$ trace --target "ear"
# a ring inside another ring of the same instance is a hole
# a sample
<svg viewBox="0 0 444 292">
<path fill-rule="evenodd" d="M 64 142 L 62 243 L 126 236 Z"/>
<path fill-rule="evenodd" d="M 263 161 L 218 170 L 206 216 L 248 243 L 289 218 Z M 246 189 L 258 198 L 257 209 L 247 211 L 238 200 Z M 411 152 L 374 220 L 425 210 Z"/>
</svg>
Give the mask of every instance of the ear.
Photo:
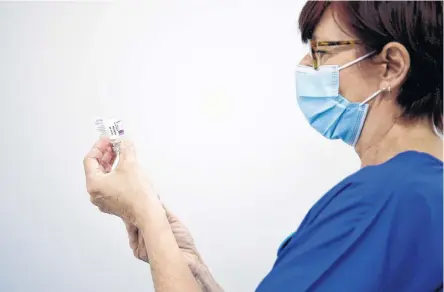
<svg viewBox="0 0 444 292">
<path fill-rule="evenodd" d="M 392 90 L 398 90 L 406 80 L 408 73 L 410 69 L 410 56 L 405 46 L 397 42 L 391 42 L 385 45 L 378 57 L 384 66 L 383 70 L 381 72 L 381 88 L 386 88 L 390 86 Z"/>
</svg>

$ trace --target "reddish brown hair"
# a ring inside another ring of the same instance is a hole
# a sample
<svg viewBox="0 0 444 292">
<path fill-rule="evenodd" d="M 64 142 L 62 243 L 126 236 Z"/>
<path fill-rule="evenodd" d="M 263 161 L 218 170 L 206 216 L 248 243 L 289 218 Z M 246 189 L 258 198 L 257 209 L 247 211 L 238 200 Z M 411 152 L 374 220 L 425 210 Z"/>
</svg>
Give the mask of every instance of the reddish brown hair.
<svg viewBox="0 0 444 292">
<path fill-rule="evenodd" d="M 403 44 L 409 53 L 411 61 L 411 67 L 406 80 L 397 99 L 404 112 L 403 116 L 411 119 L 427 117 L 434 117 L 435 125 L 442 129 L 443 101 L 443 16 L 443 8 L 442 1 L 308 1 L 303 8 L 299 18 L 299 26 L 301 33 L 302 41 L 306 43 L 311 38 L 316 27 L 326 9 L 331 7 L 339 18 L 336 22 L 343 25 L 343 29 L 353 34 L 364 43 L 367 51 L 375 50 L 379 53 L 387 43 L 394 41 Z"/>
</svg>

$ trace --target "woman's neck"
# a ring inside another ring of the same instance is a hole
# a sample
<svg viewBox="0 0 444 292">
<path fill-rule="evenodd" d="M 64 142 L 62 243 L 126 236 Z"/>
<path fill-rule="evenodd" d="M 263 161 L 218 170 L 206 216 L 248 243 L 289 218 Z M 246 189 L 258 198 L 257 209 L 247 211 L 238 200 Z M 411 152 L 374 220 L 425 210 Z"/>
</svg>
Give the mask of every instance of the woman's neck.
<svg viewBox="0 0 444 292">
<path fill-rule="evenodd" d="M 370 143 L 362 145 L 358 144 L 356 147 L 356 151 L 360 157 L 361 161 L 361 167 L 380 164 L 392 158 L 402 152 L 412 150 L 427 153 L 443 161 L 443 142 L 441 138 L 436 135 L 428 120 L 422 122 L 407 124 L 403 124 L 395 123 L 391 129 L 376 143 Z"/>
</svg>

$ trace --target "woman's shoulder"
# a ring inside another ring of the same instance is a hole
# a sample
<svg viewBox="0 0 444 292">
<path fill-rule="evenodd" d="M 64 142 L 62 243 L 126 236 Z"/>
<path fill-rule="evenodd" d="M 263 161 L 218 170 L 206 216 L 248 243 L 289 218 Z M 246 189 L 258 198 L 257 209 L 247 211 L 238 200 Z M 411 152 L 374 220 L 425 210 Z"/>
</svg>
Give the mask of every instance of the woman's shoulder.
<svg viewBox="0 0 444 292">
<path fill-rule="evenodd" d="M 364 168 L 346 178 L 331 189 L 313 206 L 309 213 L 310 219 L 320 219 L 324 217 L 331 217 L 333 213 L 354 216 L 367 216 L 373 213 L 377 213 L 387 210 L 387 206 L 396 206 L 416 204 L 423 202 L 427 205 L 442 206 L 443 198 L 443 175 L 442 162 L 427 154 L 416 152 L 404 152 L 383 164 Z"/>
<path fill-rule="evenodd" d="M 341 183 L 352 185 L 364 194 L 368 193 L 371 196 L 378 196 L 379 194 L 383 196 L 400 194 L 399 195 L 418 193 L 440 195 L 442 198 L 443 186 L 443 162 L 432 156 L 426 153 L 414 151 L 406 151 L 399 154 L 382 164 L 374 166 L 365 167 L 347 178 Z"/>
</svg>

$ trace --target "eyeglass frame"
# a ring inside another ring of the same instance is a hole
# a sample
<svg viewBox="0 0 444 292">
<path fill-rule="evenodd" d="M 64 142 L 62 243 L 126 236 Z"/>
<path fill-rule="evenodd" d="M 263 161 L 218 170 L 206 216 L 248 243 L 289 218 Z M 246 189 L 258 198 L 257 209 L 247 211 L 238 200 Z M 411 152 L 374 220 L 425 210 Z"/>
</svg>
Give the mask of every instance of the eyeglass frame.
<svg viewBox="0 0 444 292">
<path fill-rule="evenodd" d="M 318 70 L 320 61 L 318 59 L 316 52 L 319 46 L 335 46 L 352 45 L 353 47 L 358 44 L 362 44 L 362 41 L 358 40 L 354 40 L 334 41 L 320 41 L 312 39 L 310 41 L 309 39 L 310 49 L 310 53 L 312 60 L 314 70 Z"/>
</svg>

